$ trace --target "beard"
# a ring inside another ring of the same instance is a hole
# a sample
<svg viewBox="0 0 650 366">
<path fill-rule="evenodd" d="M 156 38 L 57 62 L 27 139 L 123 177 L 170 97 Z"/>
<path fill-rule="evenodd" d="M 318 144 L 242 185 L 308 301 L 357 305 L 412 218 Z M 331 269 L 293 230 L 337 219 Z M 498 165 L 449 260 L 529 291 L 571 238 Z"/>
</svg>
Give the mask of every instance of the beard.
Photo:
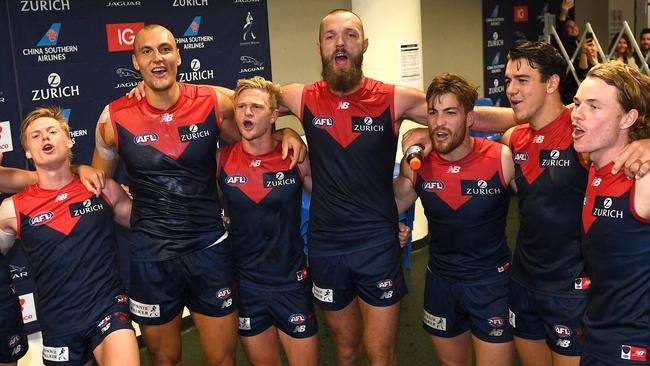
<svg viewBox="0 0 650 366">
<path fill-rule="evenodd" d="M 322 70 L 321 75 L 323 79 L 333 91 L 345 93 L 360 85 L 363 75 L 362 67 L 363 59 L 363 52 L 354 58 L 344 50 L 336 50 L 330 57 L 321 55 L 322 65 Z M 342 51 L 347 55 L 350 63 L 350 68 L 346 71 L 337 71 L 335 68 L 335 60 L 334 60 L 336 53 Z"/>
<path fill-rule="evenodd" d="M 430 132 L 430 137 L 433 143 L 433 150 L 440 154 L 445 154 L 449 153 L 462 144 L 465 139 L 467 132 L 465 128 L 460 129 L 456 135 L 452 134 L 452 132 L 445 128 L 440 128 Z M 450 135 L 451 139 L 443 143 L 436 141 L 435 135 L 439 130 L 444 131 Z"/>
</svg>

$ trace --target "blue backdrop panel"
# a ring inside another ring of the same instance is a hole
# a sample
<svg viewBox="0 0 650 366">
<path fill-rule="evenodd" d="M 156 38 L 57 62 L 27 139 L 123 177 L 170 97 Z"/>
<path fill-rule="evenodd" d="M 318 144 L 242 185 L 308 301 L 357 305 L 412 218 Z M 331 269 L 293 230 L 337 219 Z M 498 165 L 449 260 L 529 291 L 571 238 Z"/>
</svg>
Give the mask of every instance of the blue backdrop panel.
<svg viewBox="0 0 650 366">
<path fill-rule="evenodd" d="M 175 36 L 181 53 L 182 63 L 179 69 L 179 81 L 233 87 L 238 79 L 259 75 L 271 79 L 267 4 L 266 0 L 63 0 L 6 0 L 0 7 L 0 42 L 11 47 L 11 52 L 0 53 L 0 121 L 11 121 L 15 152 L 5 154 L 3 166 L 27 167 L 23 152 L 19 145 L 19 122 L 25 115 L 38 106 L 58 105 L 63 108 L 70 124 L 75 163 L 91 163 L 96 121 L 104 106 L 111 101 L 122 96 L 141 80 L 131 61 L 133 39 L 136 32 L 146 24 L 157 23 L 167 27 Z M 34 289 L 28 262 L 20 249 L 10 255 L 12 274 L 19 294 L 31 293 Z M 128 250 L 126 240 L 120 242 L 120 259 L 123 278 L 127 278 Z M 37 329 L 37 321 L 29 321 L 29 332 Z M 120 237 L 127 237 L 129 233 L 120 232 Z"/>
<path fill-rule="evenodd" d="M 504 74 L 508 51 L 512 48 L 517 41 L 524 40 L 538 41 L 543 39 L 544 21 L 544 14 L 548 12 L 559 14 L 561 0 L 542 1 L 530 0 L 514 2 L 510 0 L 483 0 L 483 30 L 484 96 L 491 99 L 494 106 L 510 106 L 505 91 Z"/>
</svg>

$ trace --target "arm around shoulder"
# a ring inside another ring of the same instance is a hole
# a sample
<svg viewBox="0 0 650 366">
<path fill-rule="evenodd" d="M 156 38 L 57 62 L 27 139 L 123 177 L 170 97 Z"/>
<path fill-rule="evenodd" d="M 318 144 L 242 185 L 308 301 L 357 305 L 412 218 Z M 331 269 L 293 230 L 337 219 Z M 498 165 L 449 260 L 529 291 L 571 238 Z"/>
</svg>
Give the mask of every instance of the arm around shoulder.
<svg viewBox="0 0 650 366">
<path fill-rule="evenodd" d="M 289 113 L 295 115 L 296 117 L 300 117 L 301 111 L 302 96 L 305 85 L 297 83 L 292 83 L 281 86 L 281 91 L 279 101 L 278 99 L 280 114 L 285 115 Z"/>
<path fill-rule="evenodd" d="M 220 128 L 220 135 L 229 143 L 237 141 L 241 138 L 235 122 L 234 113 L 234 107 L 231 98 L 226 94 L 219 91 L 217 87 L 214 87 L 218 103 L 219 117 L 221 121 Z"/>
<path fill-rule="evenodd" d="M 414 188 L 415 173 L 411 169 L 405 158 L 403 158 L 400 167 L 400 173 L 394 181 L 393 186 L 396 205 L 397 205 L 398 213 L 403 213 L 417 200 L 417 194 Z"/>
<path fill-rule="evenodd" d="M 298 164 L 298 168 L 302 176 L 303 180 L 303 188 L 307 194 L 311 196 L 312 190 L 312 181 L 311 168 L 308 153 L 303 162 Z"/>
<path fill-rule="evenodd" d="M 103 192 L 113 207 L 113 212 L 114 220 L 119 224 L 125 227 L 130 228 L 130 222 L 132 201 L 122 187 L 118 183 L 111 179 L 106 181 L 106 185 Z"/>
<path fill-rule="evenodd" d="M 395 116 L 396 120 L 408 119 L 423 125 L 427 125 L 427 102 L 424 93 L 416 89 L 402 86 L 395 86 Z"/>
<path fill-rule="evenodd" d="M 646 220 L 650 220 L 650 175 L 645 175 L 645 176 L 636 180 L 635 185 L 634 206 L 637 213 L 640 217 Z"/>
<path fill-rule="evenodd" d="M 116 148 L 117 142 L 112 125 L 109 108 L 108 104 L 104 109 L 99 117 L 95 133 L 95 148 L 93 154 L 92 167 L 104 171 L 108 177 L 112 177 L 114 173 L 117 163 L 118 153 Z M 83 176 L 81 176 L 83 183 L 84 181 Z"/>
<path fill-rule="evenodd" d="M 515 176 L 515 170 L 512 152 L 508 146 L 502 144 L 501 149 L 501 163 L 504 181 L 504 183 L 507 187 L 509 185 L 516 189 L 514 178 Z"/>
</svg>

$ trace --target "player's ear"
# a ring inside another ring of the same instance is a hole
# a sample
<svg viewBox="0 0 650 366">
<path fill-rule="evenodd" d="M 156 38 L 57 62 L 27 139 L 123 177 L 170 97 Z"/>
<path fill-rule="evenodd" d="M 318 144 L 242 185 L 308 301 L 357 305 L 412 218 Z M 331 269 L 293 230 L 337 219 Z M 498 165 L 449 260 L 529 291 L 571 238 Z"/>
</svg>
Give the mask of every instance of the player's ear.
<svg viewBox="0 0 650 366">
<path fill-rule="evenodd" d="M 271 124 L 274 124 L 277 120 L 279 117 L 279 111 L 280 110 L 276 109 L 272 112 L 271 117 Z"/>
<path fill-rule="evenodd" d="M 638 117 L 638 110 L 634 109 L 632 109 L 626 113 L 625 114 L 621 119 L 619 125 L 620 125 L 620 129 L 627 129 L 631 127 L 637 121 Z"/>
</svg>

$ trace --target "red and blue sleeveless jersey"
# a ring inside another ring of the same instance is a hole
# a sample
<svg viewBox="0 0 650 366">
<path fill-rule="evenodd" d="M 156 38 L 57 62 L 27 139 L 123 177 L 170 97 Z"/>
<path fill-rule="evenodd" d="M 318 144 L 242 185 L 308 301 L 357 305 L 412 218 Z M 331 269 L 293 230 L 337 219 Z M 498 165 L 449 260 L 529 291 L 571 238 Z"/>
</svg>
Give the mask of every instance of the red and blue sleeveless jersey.
<svg viewBox="0 0 650 366">
<path fill-rule="evenodd" d="M 223 194 L 230 219 L 230 238 L 232 239 L 239 279 L 242 285 L 278 289 L 297 289 L 307 278 L 306 261 L 303 249 L 304 243 L 300 234 L 302 191 L 302 178 L 297 168 L 289 169 L 290 159 L 282 160 L 282 147 L 280 143 L 269 153 L 257 156 L 245 152 L 240 141 L 219 150 L 219 183 Z"/>
<path fill-rule="evenodd" d="M 592 166 L 589 173 L 589 178 L 582 213 L 582 223 L 584 232 L 583 249 L 586 266 L 591 278 L 591 284 L 584 321 L 584 328 L 589 352 L 615 364 L 621 363 L 621 359 L 643 361 L 648 364 L 647 352 L 650 348 L 650 220 L 640 217 L 634 208 L 635 181 L 627 179 L 622 170 L 615 175 L 611 175 L 612 163 L 597 170 Z"/>
<path fill-rule="evenodd" d="M 70 183 L 58 190 L 46 190 L 35 184 L 12 197 L 17 219 L 17 238 L 21 240 L 27 256 L 34 270 L 34 276 L 38 291 L 38 313 L 42 328 L 50 336 L 70 334 L 96 322 L 100 313 L 112 305 L 123 292 L 117 269 L 116 252 L 112 205 L 104 195 L 97 197 L 87 191 L 76 175 Z"/>
<path fill-rule="evenodd" d="M 513 258 L 512 275 L 513 279 L 530 289 L 549 292 L 574 292 L 576 287 L 576 278 L 583 276 L 584 269 L 580 246 L 580 217 L 587 177 L 587 169 L 581 157 L 573 148 L 572 129 L 569 109 L 565 109 L 561 115 L 548 125 L 536 131 L 527 124 L 516 126 L 511 135 L 510 144 L 515 164 L 515 177 L 519 202 L 520 226 Z"/>
<path fill-rule="evenodd" d="M 343 253 L 360 250 L 397 241 L 397 212 L 392 187 L 392 178 L 397 142 L 397 137 L 394 126 L 394 87 L 365 77 L 361 89 L 350 95 L 338 96 L 332 93 L 323 80 L 303 88 L 301 118 L 310 150 L 310 160 L 312 167 L 313 185 L 308 236 L 310 252 L 314 254 Z"/>
<path fill-rule="evenodd" d="M 15 302 L 16 295 L 12 290 L 12 284 L 8 264 L 6 258 L 0 253 L 0 308 L 6 304 Z M 3 314 L 0 314 L 0 321 L 3 320 Z"/>
<path fill-rule="evenodd" d="M 129 185 L 133 200 L 131 223 L 133 235 L 133 261 L 155 261 L 168 259 L 204 248 L 219 239 L 225 232 L 220 216 L 220 208 L 216 186 L 216 151 L 219 138 L 219 126 L 220 122 L 215 92 L 209 87 L 186 84 L 179 84 L 180 96 L 176 104 L 167 110 L 158 110 L 150 106 L 144 99 L 140 101 L 124 97 L 112 102 L 109 106 L 119 154 L 125 163 L 129 179 Z"/>
<path fill-rule="evenodd" d="M 511 252 L 507 245 L 505 229 L 509 199 L 508 182 L 504 181 L 501 159 L 502 144 L 476 137 L 472 150 L 468 155 L 457 161 L 447 161 L 434 152 L 424 158 L 421 169 L 416 172 L 414 187 L 421 200 L 428 222 L 429 240 L 429 268 L 443 276 L 452 280 L 466 283 L 490 280 L 507 271 L 510 265 Z"/>
</svg>

